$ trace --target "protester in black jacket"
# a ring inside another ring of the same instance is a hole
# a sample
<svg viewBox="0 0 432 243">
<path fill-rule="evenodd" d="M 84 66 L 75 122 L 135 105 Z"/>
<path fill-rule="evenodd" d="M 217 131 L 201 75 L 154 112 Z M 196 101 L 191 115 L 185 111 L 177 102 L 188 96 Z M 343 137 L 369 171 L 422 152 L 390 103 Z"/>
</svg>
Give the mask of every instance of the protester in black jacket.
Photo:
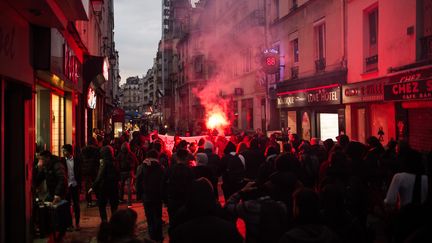
<svg viewBox="0 0 432 243">
<path fill-rule="evenodd" d="M 39 156 L 39 160 L 37 166 L 37 171 L 35 183 L 38 187 L 45 179 L 47 185 L 48 195 L 45 201 L 50 201 L 54 203 L 54 204 L 60 202 L 60 200 L 65 198 L 66 192 L 66 178 L 65 169 L 63 165 L 59 161 L 58 157 L 53 156 L 50 151 L 42 151 Z"/>
<path fill-rule="evenodd" d="M 159 155 L 156 150 L 151 150 L 147 152 L 147 158 L 138 166 L 136 174 L 137 191 L 137 195 L 140 195 L 142 200 L 147 221 L 150 238 L 155 241 L 163 241 L 162 230 L 162 190 L 164 170 L 158 159 Z"/>
<path fill-rule="evenodd" d="M 107 222 L 107 216 L 106 207 L 108 200 L 111 207 L 111 212 L 113 213 L 117 210 L 118 204 L 118 187 L 119 173 L 114 165 L 114 149 L 108 145 L 101 148 L 100 152 L 101 156 L 99 168 L 97 176 L 95 181 L 92 187 L 89 191 L 90 192 L 94 190 L 96 194 L 98 202 L 99 211 L 102 222 Z"/>
<path fill-rule="evenodd" d="M 47 186 L 48 194 L 44 200 L 47 202 L 51 202 L 55 205 L 60 205 L 66 194 L 66 176 L 64 167 L 58 158 L 54 156 L 48 151 L 42 151 L 39 155 L 39 159 L 35 170 L 37 171 L 35 177 L 35 187 L 39 186 L 45 181 Z M 54 229 L 49 229 L 54 231 L 54 240 L 57 242 L 61 242 L 65 234 L 69 222 L 66 222 L 70 215 L 65 215 L 61 214 L 65 219 L 59 217 L 57 223 L 57 227 Z"/>
<path fill-rule="evenodd" d="M 92 195 L 88 192 L 91 187 L 92 186 L 97 174 L 99 163 L 99 149 L 96 145 L 96 139 L 92 138 L 89 142 L 88 145 L 81 149 L 81 173 L 82 181 L 85 185 L 85 191 L 86 195 L 87 207 L 91 207 L 94 206 L 92 200 Z"/>
<path fill-rule="evenodd" d="M 164 177 L 164 198 L 166 201 L 168 208 L 169 221 L 170 225 L 170 230 L 175 223 L 177 211 L 185 204 L 189 196 L 190 191 L 190 187 L 194 178 L 194 174 L 188 163 L 187 159 L 189 152 L 183 149 L 177 150 L 177 163 L 171 166 L 167 171 Z"/>
</svg>

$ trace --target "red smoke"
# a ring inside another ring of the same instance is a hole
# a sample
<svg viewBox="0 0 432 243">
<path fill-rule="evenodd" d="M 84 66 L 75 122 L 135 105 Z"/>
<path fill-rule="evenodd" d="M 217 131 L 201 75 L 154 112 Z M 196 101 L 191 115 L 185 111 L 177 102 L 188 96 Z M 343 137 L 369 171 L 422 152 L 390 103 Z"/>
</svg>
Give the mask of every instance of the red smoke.
<svg viewBox="0 0 432 243">
<path fill-rule="evenodd" d="M 224 133 L 224 129 L 230 126 L 230 122 L 228 118 L 228 100 L 223 96 L 227 94 L 227 89 L 229 89 L 226 84 L 226 83 L 219 80 L 209 80 L 205 86 L 200 89 L 195 87 L 192 91 L 200 100 L 201 105 L 205 108 L 205 117 L 206 125 L 208 129 L 216 129 L 222 136 Z"/>
</svg>

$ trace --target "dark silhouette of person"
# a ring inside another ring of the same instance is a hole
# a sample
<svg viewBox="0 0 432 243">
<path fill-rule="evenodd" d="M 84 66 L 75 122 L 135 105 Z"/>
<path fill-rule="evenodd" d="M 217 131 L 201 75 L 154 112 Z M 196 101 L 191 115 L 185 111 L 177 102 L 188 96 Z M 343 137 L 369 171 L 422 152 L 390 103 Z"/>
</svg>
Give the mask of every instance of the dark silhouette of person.
<svg viewBox="0 0 432 243">
<path fill-rule="evenodd" d="M 102 222 L 107 222 L 107 217 L 106 206 L 109 201 L 111 208 L 111 212 L 114 213 L 117 209 L 119 201 L 118 200 L 118 189 L 119 173 L 114 164 L 114 149 L 108 145 L 101 148 L 100 153 L 101 157 L 100 162 L 98 173 L 90 192 L 94 190 L 96 194 L 98 203 L 99 211 Z"/>
<path fill-rule="evenodd" d="M 196 180 L 192 183 L 190 192 L 191 192 L 189 199 L 182 209 L 179 210 L 178 221 L 179 225 L 175 226 L 170 235 L 170 242 L 189 242 L 193 243 L 204 242 L 228 242 L 237 243 L 244 242 L 234 223 L 224 220 L 221 214 L 222 211 L 214 197 L 213 189 L 209 180 L 205 178 L 201 178 Z"/>
<path fill-rule="evenodd" d="M 66 168 L 67 181 L 67 185 L 68 191 L 67 189 L 66 199 L 69 204 L 72 202 L 75 219 L 75 229 L 80 231 L 80 200 L 81 178 L 80 159 L 74 156 L 73 149 L 72 145 L 68 144 L 62 145 L 62 149 L 64 156 L 61 161 L 65 169 Z M 70 226 L 72 226 L 72 217 L 70 220 Z"/>
<path fill-rule="evenodd" d="M 48 202 L 52 202 L 52 205 L 56 206 L 61 204 L 62 199 L 65 199 L 66 193 L 67 182 L 67 178 L 65 173 L 65 169 L 63 165 L 60 161 L 58 157 L 52 155 L 50 151 L 44 150 L 39 155 L 38 162 L 36 168 L 36 177 L 34 181 L 36 187 L 40 185 L 45 181 L 47 188 L 47 195 L 44 201 Z M 70 222 L 66 219 L 71 216 L 68 214 L 60 214 L 55 218 L 58 227 L 50 229 L 51 232 L 55 242 L 61 242 L 65 234 L 66 230 Z"/>
</svg>

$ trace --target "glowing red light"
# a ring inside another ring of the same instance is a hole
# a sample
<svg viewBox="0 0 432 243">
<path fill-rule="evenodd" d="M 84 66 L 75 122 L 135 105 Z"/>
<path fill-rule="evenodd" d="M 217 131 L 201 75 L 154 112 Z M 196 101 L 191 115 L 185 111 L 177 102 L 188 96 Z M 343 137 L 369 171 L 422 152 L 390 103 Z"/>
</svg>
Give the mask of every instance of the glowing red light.
<svg viewBox="0 0 432 243">
<path fill-rule="evenodd" d="M 214 113 L 210 115 L 209 116 L 209 117 L 206 124 L 208 129 L 221 128 L 222 128 L 229 125 L 229 123 L 226 118 L 225 114 L 220 112 L 221 113 Z"/>
<path fill-rule="evenodd" d="M 267 57 L 266 60 L 266 64 L 270 66 L 272 66 L 276 65 L 276 58 L 274 57 Z"/>
</svg>

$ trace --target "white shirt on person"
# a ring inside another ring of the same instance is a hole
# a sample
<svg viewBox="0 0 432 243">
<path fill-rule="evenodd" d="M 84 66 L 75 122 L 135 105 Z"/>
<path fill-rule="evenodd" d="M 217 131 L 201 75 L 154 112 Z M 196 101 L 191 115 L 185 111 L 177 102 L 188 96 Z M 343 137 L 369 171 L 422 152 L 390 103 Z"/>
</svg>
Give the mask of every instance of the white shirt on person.
<svg viewBox="0 0 432 243">
<path fill-rule="evenodd" d="M 77 182 L 75 178 L 74 171 L 74 160 L 72 156 L 68 157 L 70 158 L 65 158 L 67 167 L 68 177 L 68 185 L 69 187 L 72 186 L 74 187 L 77 186 Z"/>
<path fill-rule="evenodd" d="M 396 173 L 393 177 L 390 185 L 387 192 L 386 198 L 384 199 L 384 203 L 391 205 L 396 205 L 398 195 L 400 200 L 400 207 L 404 206 L 412 202 L 412 198 L 413 194 L 415 179 L 416 175 L 410 173 L 402 172 L 400 173 Z M 421 203 L 424 203 L 426 201 L 428 192 L 428 177 L 425 175 L 421 175 Z"/>
</svg>

